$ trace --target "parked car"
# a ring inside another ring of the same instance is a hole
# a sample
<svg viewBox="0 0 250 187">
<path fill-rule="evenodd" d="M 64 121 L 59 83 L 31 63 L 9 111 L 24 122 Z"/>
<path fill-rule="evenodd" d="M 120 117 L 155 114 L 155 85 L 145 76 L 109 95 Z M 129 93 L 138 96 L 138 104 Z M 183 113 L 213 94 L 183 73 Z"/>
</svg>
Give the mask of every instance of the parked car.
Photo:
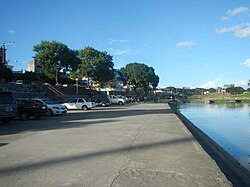
<svg viewBox="0 0 250 187">
<path fill-rule="evenodd" d="M 47 105 L 39 103 L 35 101 L 23 99 L 19 99 L 17 100 L 18 106 L 18 114 L 21 120 L 27 120 L 32 116 L 33 116 L 38 119 L 42 117 L 43 116 L 47 116 L 48 110 Z"/>
<path fill-rule="evenodd" d="M 47 105 L 48 111 L 47 115 L 50 116 L 63 114 L 67 113 L 67 109 L 64 105 L 55 103 L 56 102 L 46 99 L 32 99 L 32 100 L 37 102 L 43 104 Z"/>
<path fill-rule="evenodd" d="M 94 108 L 96 107 L 96 103 L 94 102 L 89 102 L 87 101 L 83 98 L 78 98 L 74 99 L 71 101 L 67 103 L 63 103 L 62 105 L 63 105 L 68 109 L 80 109 L 85 110 L 89 109 Z"/>
<path fill-rule="evenodd" d="M 131 103 L 132 101 L 132 96 L 127 96 L 129 95 L 125 96 L 120 96 L 118 97 L 124 99 L 125 103 Z"/>
<path fill-rule="evenodd" d="M 0 122 L 1 120 L 4 124 L 5 123 L 9 121 L 13 118 L 17 116 L 18 116 L 18 107 L 16 101 L 12 95 L 12 93 L 10 92 L 0 92 Z"/>
<path fill-rule="evenodd" d="M 110 105 L 110 101 L 108 97 L 105 95 L 98 95 L 91 97 L 90 101 L 93 102 L 97 103 L 96 104 L 96 106 L 101 106 L 105 107 L 109 105 Z"/>
<path fill-rule="evenodd" d="M 124 105 L 125 101 L 125 100 L 114 95 L 109 95 L 108 97 L 112 104 Z"/>
</svg>

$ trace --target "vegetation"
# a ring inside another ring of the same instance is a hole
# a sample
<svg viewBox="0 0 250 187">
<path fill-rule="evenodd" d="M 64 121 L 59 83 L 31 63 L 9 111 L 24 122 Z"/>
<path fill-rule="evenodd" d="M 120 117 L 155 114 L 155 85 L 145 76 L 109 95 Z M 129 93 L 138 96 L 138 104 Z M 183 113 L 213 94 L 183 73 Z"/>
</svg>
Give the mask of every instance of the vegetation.
<svg viewBox="0 0 250 187">
<path fill-rule="evenodd" d="M 230 87 L 226 89 L 226 92 L 232 94 L 243 94 L 244 90 L 242 87 Z"/>
<path fill-rule="evenodd" d="M 153 68 L 141 63 L 131 63 L 124 66 L 126 67 L 121 69 L 121 70 L 124 74 L 126 78 L 129 85 L 133 85 L 135 88 L 143 88 L 144 92 L 148 91 L 151 86 L 154 90 L 158 85 L 159 81 L 159 76 L 155 74 L 155 72 L 154 68 Z"/>
<path fill-rule="evenodd" d="M 9 82 L 13 80 L 13 76 L 14 77 L 12 72 L 11 69 L 7 68 L 3 63 L 0 63 L 0 82 Z"/>
<path fill-rule="evenodd" d="M 217 93 L 217 90 L 213 88 L 208 89 L 200 88 L 191 89 L 187 88 L 182 88 L 168 87 L 164 89 L 165 93 L 171 94 L 175 95 L 178 101 L 183 102 L 203 103 L 209 100 L 213 100 L 214 102 L 218 104 L 235 102 L 235 100 L 241 100 L 242 103 L 250 103 L 250 92 L 249 94 L 250 89 L 249 87 L 246 91 L 241 87 L 231 87 L 230 89 L 226 89 L 226 92 L 221 93 Z M 247 91 L 249 92 L 244 92 Z"/>
<path fill-rule="evenodd" d="M 42 67 L 45 79 L 54 79 L 57 84 L 60 80 L 68 82 L 66 78 L 70 76 L 74 81 L 77 77 L 79 80 L 85 77 L 91 79 L 98 82 L 102 86 L 114 78 L 114 73 L 112 56 L 104 52 L 99 51 L 91 47 L 87 47 L 81 50 L 76 51 L 69 49 L 67 45 L 60 43 L 56 41 L 48 42 L 50 41 L 43 41 L 39 44 L 34 46 L 33 49 L 35 53 L 34 57 L 38 65 Z"/>
<path fill-rule="evenodd" d="M 107 52 L 102 52 L 95 49 L 91 47 L 87 47 L 83 49 L 78 51 L 78 57 L 80 58 L 81 62 L 78 66 L 77 70 L 72 72 L 71 75 L 76 78 L 80 79 L 84 77 L 90 78 L 95 81 L 99 82 L 101 86 L 102 87 L 108 83 L 108 82 L 114 78 L 114 71 L 113 67 L 114 65 L 113 60 L 111 55 L 107 54 Z"/>
<path fill-rule="evenodd" d="M 50 41 L 42 41 L 41 43 L 34 46 L 33 49 L 35 53 L 34 57 L 38 65 L 43 69 L 44 73 L 43 78 L 47 80 L 53 79 L 57 84 L 59 80 L 60 81 L 65 81 L 65 78 L 69 77 L 73 80 L 77 79 L 80 80 L 84 78 L 90 79 L 99 83 L 100 87 L 107 86 L 114 78 L 114 68 L 113 57 L 106 52 L 99 51 L 91 47 L 86 47 L 83 49 L 76 51 L 71 50 L 64 44 L 60 43 L 56 41 L 48 42 Z M 153 67 L 148 67 L 147 65 L 138 63 L 130 63 L 125 67 L 121 69 L 125 76 L 128 84 L 132 85 L 136 88 L 140 88 L 144 90 L 144 92 L 148 91 L 150 88 L 154 89 L 158 86 L 159 80 L 159 76 L 155 74 L 155 71 Z"/>
<path fill-rule="evenodd" d="M 42 41 L 41 44 L 36 45 L 32 48 L 36 53 L 34 57 L 39 66 L 41 66 L 44 72 L 44 74 L 50 78 L 55 79 L 55 82 L 58 83 L 59 72 L 66 74 L 69 71 L 73 71 L 77 69 L 78 65 L 79 63 L 80 65 L 80 60 L 77 56 L 77 52 L 70 49 L 64 44 L 54 41 L 51 42 L 47 41 Z"/>
</svg>

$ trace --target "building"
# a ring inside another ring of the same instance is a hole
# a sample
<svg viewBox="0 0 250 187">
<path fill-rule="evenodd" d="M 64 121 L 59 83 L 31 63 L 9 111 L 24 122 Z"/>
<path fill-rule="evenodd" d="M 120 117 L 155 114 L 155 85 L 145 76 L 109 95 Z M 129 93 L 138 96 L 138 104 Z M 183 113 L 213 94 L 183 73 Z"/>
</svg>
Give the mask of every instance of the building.
<svg viewBox="0 0 250 187">
<path fill-rule="evenodd" d="M 37 64 L 35 60 L 33 60 L 29 62 L 27 66 L 27 71 L 36 73 L 37 74 L 41 74 L 42 72 L 42 68 L 38 65 Z"/>
<path fill-rule="evenodd" d="M 36 70 L 36 65 L 35 60 L 33 60 L 29 62 L 27 66 L 27 70 L 30 72 L 34 72 L 35 74 Z"/>
</svg>

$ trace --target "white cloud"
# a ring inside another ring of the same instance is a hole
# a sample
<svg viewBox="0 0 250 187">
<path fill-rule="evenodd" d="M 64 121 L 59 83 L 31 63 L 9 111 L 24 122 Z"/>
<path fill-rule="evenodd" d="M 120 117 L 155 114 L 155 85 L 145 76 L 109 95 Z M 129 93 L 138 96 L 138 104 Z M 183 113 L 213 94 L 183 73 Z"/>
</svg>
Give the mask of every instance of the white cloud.
<svg viewBox="0 0 250 187">
<path fill-rule="evenodd" d="M 9 29 L 8 32 L 10 34 L 15 34 L 17 32 L 15 30 Z"/>
<path fill-rule="evenodd" d="M 120 40 L 114 39 L 109 39 L 109 43 L 108 41 L 109 44 L 118 43 L 128 43 L 131 41 L 127 40 L 119 39 Z"/>
<path fill-rule="evenodd" d="M 197 45 L 197 43 L 193 41 L 183 41 L 185 42 L 180 42 L 176 44 L 176 47 L 181 48 L 185 48 L 192 47 Z"/>
<path fill-rule="evenodd" d="M 108 48 L 108 49 L 111 53 L 111 55 L 125 55 L 129 53 L 131 51 L 127 49 L 128 50 L 124 50 L 112 48 Z"/>
<path fill-rule="evenodd" d="M 223 77 L 225 75 L 221 74 L 213 80 L 206 81 L 208 82 L 206 83 L 200 87 L 204 88 L 213 88 L 222 87 L 223 85 L 221 82 L 223 78 Z"/>
<path fill-rule="evenodd" d="M 225 16 L 221 16 L 220 19 L 221 21 L 225 21 L 229 19 L 229 17 Z"/>
<path fill-rule="evenodd" d="M 240 38 L 250 37 L 250 23 L 241 23 L 243 24 L 239 24 L 232 27 L 216 28 L 215 31 L 217 34 L 224 34 L 229 32 L 233 32 L 235 37 Z"/>
<path fill-rule="evenodd" d="M 241 87 L 246 88 L 248 86 L 248 82 L 244 80 L 240 80 L 236 82 L 235 85 Z"/>
<path fill-rule="evenodd" d="M 248 12 L 249 12 L 249 8 L 247 7 L 238 7 L 232 10 L 228 10 L 227 13 L 228 15 L 233 16 L 234 16 L 241 13 Z"/>
<path fill-rule="evenodd" d="M 232 32 L 234 30 L 232 28 L 228 28 L 224 27 L 225 28 L 216 28 L 215 31 L 217 34 L 223 34 L 228 32 Z"/>
<path fill-rule="evenodd" d="M 248 58 L 248 60 L 247 58 L 243 64 L 249 67 L 250 67 L 250 58 Z"/>
</svg>

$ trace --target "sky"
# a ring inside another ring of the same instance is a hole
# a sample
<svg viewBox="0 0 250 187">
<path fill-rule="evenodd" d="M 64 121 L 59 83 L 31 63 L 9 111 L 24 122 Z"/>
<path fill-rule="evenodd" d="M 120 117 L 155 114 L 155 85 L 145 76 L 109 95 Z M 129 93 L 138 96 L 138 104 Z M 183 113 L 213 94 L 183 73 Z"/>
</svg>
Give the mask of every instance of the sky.
<svg viewBox="0 0 250 187">
<path fill-rule="evenodd" d="M 31 61 L 34 55 L 33 46 L 39 44 L 43 41 L 57 41 L 67 45 L 70 49 L 83 49 L 90 46 L 100 51 L 105 51 L 112 55 L 115 68 L 120 68 L 134 62 L 143 63 L 155 69 L 155 73 L 160 77 L 159 87 L 173 86 L 178 87 L 199 87 L 208 88 L 222 86 L 226 84 L 233 84 L 247 88 L 247 83 L 250 78 L 250 0 L 141 0 L 35 0 L 10 0 L 1 2 L 0 45 L 14 41 L 14 44 L 6 45 L 7 51 L 7 59 L 10 65 L 14 66 L 14 70 L 27 69 L 27 63 Z"/>
</svg>

